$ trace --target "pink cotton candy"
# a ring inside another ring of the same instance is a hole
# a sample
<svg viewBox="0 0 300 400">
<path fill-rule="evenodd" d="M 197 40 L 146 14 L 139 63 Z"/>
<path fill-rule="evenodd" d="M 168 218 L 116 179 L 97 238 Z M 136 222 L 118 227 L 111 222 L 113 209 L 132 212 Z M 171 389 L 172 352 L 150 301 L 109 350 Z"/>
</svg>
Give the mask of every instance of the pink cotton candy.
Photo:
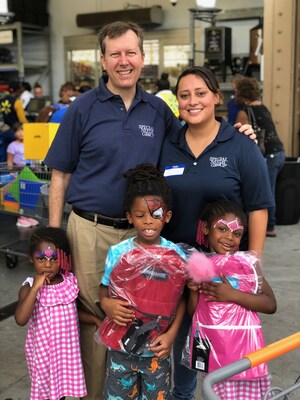
<svg viewBox="0 0 300 400">
<path fill-rule="evenodd" d="M 206 281 L 210 281 L 216 275 L 215 266 L 211 260 L 202 253 L 198 252 L 194 252 L 190 257 L 187 262 L 188 276 L 196 283 L 201 283 Z"/>
</svg>

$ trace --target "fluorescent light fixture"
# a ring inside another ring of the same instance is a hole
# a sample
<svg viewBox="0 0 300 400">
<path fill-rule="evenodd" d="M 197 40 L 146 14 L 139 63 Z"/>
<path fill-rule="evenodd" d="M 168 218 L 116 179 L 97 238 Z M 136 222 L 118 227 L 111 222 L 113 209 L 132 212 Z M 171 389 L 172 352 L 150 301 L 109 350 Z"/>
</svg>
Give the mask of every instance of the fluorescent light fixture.
<svg viewBox="0 0 300 400">
<path fill-rule="evenodd" d="M 8 3 L 7 0 L 0 0 L 0 14 L 7 14 L 9 11 L 8 7 Z"/>
<path fill-rule="evenodd" d="M 215 8 L 216 2 L 216 0 L 196 0 L 196 5 L 197 7 L 210 8 Z"/>
</svg>

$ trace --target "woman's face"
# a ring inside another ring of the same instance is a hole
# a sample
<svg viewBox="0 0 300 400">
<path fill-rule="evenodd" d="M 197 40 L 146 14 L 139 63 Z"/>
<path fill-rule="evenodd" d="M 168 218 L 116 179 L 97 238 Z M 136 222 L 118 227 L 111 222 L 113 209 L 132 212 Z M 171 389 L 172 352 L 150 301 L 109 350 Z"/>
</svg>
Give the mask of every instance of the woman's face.
<svg viewBox="0 0 300 400">
<path fill-rule="evenodd" d="M 194 125 L 202 123 L 208 122 L 215 118 L 215 105 L 220 103 L 220 96 L 210 91 L 203 79 L 196 75 L 191 74 L 182 78 L 179 83 L 177 94 L 180 116 L 185 121 L 190 125 Z"/>
</svg>

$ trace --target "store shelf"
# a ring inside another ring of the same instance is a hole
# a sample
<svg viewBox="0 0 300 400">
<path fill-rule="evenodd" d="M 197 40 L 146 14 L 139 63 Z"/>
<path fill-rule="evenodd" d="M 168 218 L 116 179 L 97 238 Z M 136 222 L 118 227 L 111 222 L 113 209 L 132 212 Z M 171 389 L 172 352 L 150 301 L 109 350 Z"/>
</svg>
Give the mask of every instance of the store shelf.
<svg viewBox="0 0 300 400">
<path fill-rule="evenodd" d="M 5 79 L 5 72 L 16 72 L 20 80 L 28 79 L 28 75 L 33 74 L 48 74 L 50 78 L 50 40 L 48 28 L 27 24 L 20 22 L 15 22 L 10 24 L 0 25 L 0 31 L 13 31 L 13 42 L 8 44 L 0 44 L 0 48 L 4 48 L 8 49 L 12 58 L 12 63 L 0 63 L 1 80 Z"/>
</svg>

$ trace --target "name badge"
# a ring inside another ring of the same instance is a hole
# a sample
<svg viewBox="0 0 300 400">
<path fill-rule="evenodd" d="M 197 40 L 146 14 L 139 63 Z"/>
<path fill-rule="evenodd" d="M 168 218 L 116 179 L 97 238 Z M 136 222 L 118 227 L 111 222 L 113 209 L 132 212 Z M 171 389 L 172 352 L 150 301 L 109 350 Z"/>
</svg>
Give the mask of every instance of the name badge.
<svg viewBox="0 0 300 400">
<path fill-rule="evenodd" d="M 179 165 L 172 166 L 168 166 L 165 168 L 164 175 L 165 177 L 172 176 L 174 176 L 183 175 L 185 167 L 184 163 Z"/>
</svg>

